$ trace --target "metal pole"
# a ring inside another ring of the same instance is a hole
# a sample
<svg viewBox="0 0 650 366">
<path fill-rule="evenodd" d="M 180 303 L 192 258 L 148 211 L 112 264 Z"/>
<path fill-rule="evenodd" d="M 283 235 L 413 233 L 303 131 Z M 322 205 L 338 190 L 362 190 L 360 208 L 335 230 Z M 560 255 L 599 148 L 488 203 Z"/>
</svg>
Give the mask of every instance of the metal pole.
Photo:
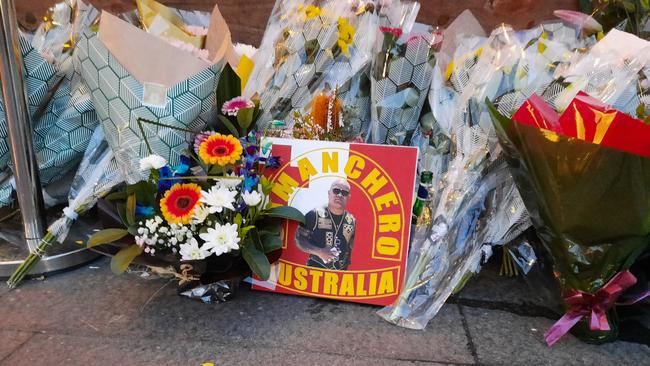
<svg viewBox="0 0 650 366">
<path fill-rule="evenodd" d="M 42 193 L 38 173 L 38 169 L 32 146 L 32 129 L 26 101 L 24 86 L 22 66 L 22 59 L 19 44 L 18 24 L 13 0 L 0 0 L 0 72 L 4 105 L 8 130 L 9 145 L 11 150 L 18 202 L 21 210 L 26 241 L 30 251 L 36 248 L 44 232 L 43 217 Z"/>
</svg>

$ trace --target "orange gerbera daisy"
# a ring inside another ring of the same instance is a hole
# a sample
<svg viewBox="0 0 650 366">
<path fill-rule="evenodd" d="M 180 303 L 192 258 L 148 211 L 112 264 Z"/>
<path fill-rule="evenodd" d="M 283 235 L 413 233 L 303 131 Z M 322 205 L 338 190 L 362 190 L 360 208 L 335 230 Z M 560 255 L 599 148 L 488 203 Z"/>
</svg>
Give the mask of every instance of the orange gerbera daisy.
<svg viewBox="0 0 650 366">
<path fill-rule="evenodd" d="M 240 158 L 243 150 L 241 144 L 238 139 L 231 135 L 224 135 L 217 133 L 210 136 L 201 143 L 198 154 L 202 161 L 207 164 L 223 166 L 236 163 Z"/>
<path fill-rule="evenodd" d="M 198 185 L 191 183 L 181 184 L 183 183 L 177 183 L 172 186 L 165 194 L 160 203 L 161 212 L 166 221 L 171 224 L 182 224 L 184 225 L 189 223 L 196 207 L 200 204 L 199 201 L 202 194 L 201 189 Z"/>
</svg>

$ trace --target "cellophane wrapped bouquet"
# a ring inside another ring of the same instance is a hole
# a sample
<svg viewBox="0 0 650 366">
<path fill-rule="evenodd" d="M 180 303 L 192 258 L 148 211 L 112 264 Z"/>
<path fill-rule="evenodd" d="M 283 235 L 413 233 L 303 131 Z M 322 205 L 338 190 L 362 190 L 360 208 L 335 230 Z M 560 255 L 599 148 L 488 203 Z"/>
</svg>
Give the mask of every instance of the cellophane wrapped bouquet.
<svg viewBox="0 0 650 366">
<path fill-rule="evenodd" d="M 376 35 L 371 73 L 371 121 L 367 141 L 384 144 L 410 145 L 412 137 L 417 132 L 420 114 L 427 98 L 432 79 L 435 60 L 435 49 L 442 43 L 442 33 L 430 26 L 414 22 L 421 6 L 417 1 L 401 1 L 381 2 L 378 10 L 379 24 L 375 31 Z"/>
<path fill-rule="evenodd" d="M 245 89 L 244 96 L 251 98 L 258 93 L 263 112 L 258 119 L 260 128 L 283 128 L 289 131 L 296 125 L 301 132 L 296 137 L 306 137 L 330 133 L 340 127 L 346 126 L 344 139 L 350 139 L 361 134 L 369 118 L 369 93 L 368 72 L 372 58 L 372 48 L 377 18 L 373 2 L 365 1 L 346 2 L 329 0 L 315 1 L 282 0 L 276 2 L 267 26 L 260 48 L 255 57 L 255 65 Z M 327 123 L 319 103 L 327 105 L 328 99 L 337 104 L 334 123 Z"/>
<path fill-rule="evenodd" d="M 20 33 L 20 45 L 23 62 L 28 108 L 34 133 L 33 144 L 41 182 L 44 187 L 59 180 L 74 169 L 81 159 L 98 122 L 88 91 L 80 80 L 80 75 L 73 70 L 72 61 L 79 33 L 89 28 L 99 13 L 93 6 L 77 0 L 68 0 L 53 5 L 46 14 L 43 22 L 34 33 Z M 4 112 L 0 112 L 3 116 L 0 120 L 0 207 L 12 204 L 12 183 L 13 177 Z M 46 200 L 46 204 L 54 204 L 59 202 Z"/>
<path fill-rule="evenodd" d="M 86 30 L 79 39 L 75 67 L 80 73 L 91 92 L 94 105 L 108 141 L 127 183 L 131 184 L 146 178 L 146 174 L 138 169 L 139 160 L 153 153 L 164 157 L 173 165 L 179 163 L 180 157 L 195 133 L 199 132 L 210 121 L 214 120 L 216 108 L 216 89 L 220 73 L 225 62 L 236 63 L 227 25 L 216 6 L 211 15 L 175 10 L 149 0 L 137 0 L 139 27 L 106 12 L 102 13 L 97 32 Z"/>
<path fill-rule="evenodd" d="M 408 263 L 406 284 L 398 302 L 379 311 L 384 319 L 405 327 L 422 329 L 437 312 L 454 290 L 464 282 L 469 274 L 479 271 L 481 260 L 491 256 L 491 245 L 505 245 L 514 240 L 530 225 L 528 215 L 506 164 L 485 100 L 494 100 L 506 92 L 513 90 L 520 92 L 541 87 L 552 78 L 553 70 L 547 69 L 548 65 L 558 65 L 570 60 L 585 40 L 579 38 L 575 30 L 556 22 L 523 32 L 515 32 L 504 25 L 487 36 L 444 37 L 446 41 L 455 38 L 456 45 L 454 54 L 445 64 L 438 62 L 435 67 L 430 98 L 432 121 L 421 127 L 424 137 L 418 141 L 425 154 L 419 169 L 432 172 L 434 179 L 429 189 L 427 210 L 415 221 Z M 522 54 L 530 54 L 534 61 L 527 65 L 518 64 Z M 443 44 L 442 49 L 451 49 Z"/>
<path fill-rule="evenodd" d="M 497 98 L 491 110 L 499 139 L 505 151 L 512 173 L 539 235 L 552 256 L 567 312 L 544 336 L 550 346 L 569 330 L 583 339 L 592 342 L 602 342 L 614 340 L 618 331 L 615 305 L 642 299 L 647 293 L 625 301 L 618 299 L 623 292 L 635 284 L 636 278 L 627 270 L 648 246 L 650 202 L 648 193 L 649 179 L 648 121 L 650 57 L 650 44 L 628 33 L 613 30 L 582 57 L 565 65 L 554 74 L 551 82 L 528 97 L 522 107 L 511 105 L 512 91 Z"/>
</svg>

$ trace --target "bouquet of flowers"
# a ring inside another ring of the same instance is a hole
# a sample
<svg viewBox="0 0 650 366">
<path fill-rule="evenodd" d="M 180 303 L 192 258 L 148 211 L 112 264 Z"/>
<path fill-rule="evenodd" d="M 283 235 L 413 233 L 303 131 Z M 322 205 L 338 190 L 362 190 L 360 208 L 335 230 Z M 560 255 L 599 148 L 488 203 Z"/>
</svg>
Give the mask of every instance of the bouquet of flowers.
<svg viewBox="0 0 650 366">
<path fill-rule="evenodd" d="M 103 130 L 98 126 L 94 132 L 74 178 L 68 196 L 68 206 L 63 209 L 61 217 L 49 226 L 45 235 L 37 247 L 14 272 L 7 282 L 10 289 L 17 286 L 46 252 L 50 246 L 64 242 L 72 225 L 77 219 L 81 215 L 92 208 L 100 198 L 106 195 L 114 188 L 123 181 L 112 152 L 105 140 Z"/>
<path fill-rule="evenodd" d="M 280 223 L 271 219 L 278 218 L 304 221 L 302 214 L 295 209 L 283 206 L 271 207 L 268 197 L 273 185 L 261 175 L 265 167 L 275 166 L 279 163 L 275 157 L 261 158 L 261 151 L 270 147 L 259 145 L 261 135 L 252 132 L 239 139 L 232 135 L 224 135 L 214 131 L 204 131 L 196 136 L 194 148 L 181 158 L 179 164 L 170 166 L 164 157 L 152 155 L 140 160 L 140 169 L 150 172 L 149 179 L 128 186 L 106 198 L 114 202 L 124 227 L 101 230 L 91 236 L 88 242 L 88 248 L 121 240 L 126 243 L 112 258 L 111 267 L 115 273 L 122 273 L 135 258 L 142 256 L 146 258 L 143 262 L 150 266 L 163 268 L 181 278 L 182 290 L 223 279 L 224 274 L 246 275 L 251 271 L 261 279 L 268 279 L 273 252 L 281 250 Z"/>
<path fill-rule="evenodd" d="M 40 173 L 41 183 L 45 186 L 60 179 L 79 163 L 94 129 L 98 123 L 88 93 L 72 69 L 71 57 L 74 52 L 76 37 L 80 31 L 89 27 L 98 14 L 95 8 L 78 0 L 68 0 L 56 4 L 45 14 L 44 21 L 33 34 L 21 33 L 20 44 L 23 62 L 28 107 L 34 129 L 34 149 Z M 0 184 L 0 207 L 10 204 L 12 200 L 11 194 L 13 190 L 10 182 L 12 176 L 4 114 L 0 102 L 0 175 L 6 176 Z"/>
<path fill-rule="evenodd" d="M 508 101 L 513 104 L 520 103 L 515 95 L 546 86 L 552 79 L 555 66 L 572 58 L 573 46 L 578 44 L 575 31 L 560 24 L 546 24 L 534 30 L 515 32 L 506 27 L 497 28 L 489 38 L 474 36 L 458 37 L 453 58 L 443 71 L 439 62 L 435 66 L 430 101 L 433 117 L 427 128 L 422 127 L 422 134 L 430 138 L 419 141 L 426 152 L 421 169 L 434 173 L 433 183 L 429 188 L 429 199 L 425 214 L 417 220 L 409 256 L 406 284 L 400 298 L 395 304 L 380 311 L 382 317 L 401 326 L 422 329 L 437 312 L 448 297 L 467 279 L 469 274 L 479 271 L 481 260 L 491 256 L 491 245 L 505 245 L 518 237 L 530 224 L 523 202 L 508 170 L 484 101 L 493 100 L 511 90 L 513 94 Z M 454 38 L 445 36 L 443 43 Z M 442 49 L 449 49 L 449 45 L 443 44 Z M 533 60 L 521 56 L 529 55 Z"/>
<path fill-rule="evenodd" d="M 629 34 L 613 30 L 581 59 L 571 66 L 542 93 L 532 95 L 521 108 L 511 112 L 508 102 L 503 106 L 498 98 L 491 110 L 498 135 L 504 149 L 515 180 L 540 237 L 552 255 L 568 312 L 545 335 L 550 346 L 571 329 L 579 336 L 588 341 L 601 342 L 613 340 L 617 334 L 617 320 L 614 306 L 624 290 L 634 285 L 637 279 L 627 270 L 648 245 L 650 202 L 648 196 L 650 152 L 647 143 L 650 131 L 642 120 L 647 118 L 646 109 L 650 85 L 645 82 L 650 61 L 648 56 L 649 44 Z"/>
<path fill-rule="evenodd" d="M 371 75 L 372 87 L 372 121 L 369 141 L 376 143 L 409 144 L 418 126 L 419 116 L 427 97 L 433 74 L 434 59 L 434 47 L 440 44 L 442 36 L 431 27 L 414 23 L 419 9 L 419 3 L 408 1 L 393 1 L 379 8 L 379 25 L 376 37 Z"/>
<path fill-rule="evenodd" d="M 359 88 L 364 86 L 363 79 L 370 64 L 373 32 L 376 19 L 373 2 L 356 1 L 352 3 L 331 0 L 318 1 L 278 0 L 275 5 L 260 48 L 255 57 L 255 65 L 244 93 L 249 98 L 258 92 L 263 113 L 258 121 L 262 129 L 272 120 L 285 120 L 288 124 L 293 122 L 292 110 L 306 112 L 311 108 L 307 105 L 319 95 L 337 90 L 337 94 L 354 115 L 350 120 L 355 120 L 356 131 L 361 131 L 361 126 L 367 118 L 368 104 L 363 104 L 369 94 Z M 344 97 L 351 92 L 351 98 Z"/>
<path fill-rule="evenodd" d="M 236 64 L 228 28 L 216 5 L 208 24 L 188 24 L 184 21 L 201 20 L 192 13 L 187 18 L 183 18 L 183 13 L 157 5 L 150 1 L 142 1 L 140 14 L 143 30 L 103 11 L 101 16 L 98 33 L 87 31 L 83 33 L 78 43 L 78 55 L 75 59 L 75 67 L 81 74 L 92 95 L 92 99 L 108 142 L 127 182 L 131 184 L 146 178 L 147 172 L 138 170 L 139 160 L 153 153 L 164 157 L 173 165 L 179 164 L 181 155 L 194 134 L 200 131 L 214 116 L 216 101 L 215 93 L 220 73 L 226 60 Z M 192 34 L 206 39 L 201 49 L 174 37 L 176 33 L 157 32 L 156 24 L 171 28 L 172 23 L 186 34 Z M 157 16 L 151 16 L 150 11 L 157 12 Z"/>
</svg>

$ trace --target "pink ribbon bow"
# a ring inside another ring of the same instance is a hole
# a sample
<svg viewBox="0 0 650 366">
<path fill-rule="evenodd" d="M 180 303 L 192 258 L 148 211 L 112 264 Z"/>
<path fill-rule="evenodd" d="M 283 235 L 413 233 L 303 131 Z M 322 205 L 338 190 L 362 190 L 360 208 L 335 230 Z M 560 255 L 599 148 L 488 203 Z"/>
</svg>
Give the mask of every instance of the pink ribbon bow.
<svg viewBox="0 0 650 366">
<path fill-rule="evenodd" d="M 593 331 L 607 331 L 611 329 L 607 320 L 606 311 L 616 305 L 616 301 L 621 294 L 627 289 L 634 285 L 637 281 L 636 277 L 629 271 L 624 272 L 620 272 L 611 279 L 608 283 L 595 293 L 591 294 L 576 290 L 570 290 L 564 297 L 565 302 L 568 304 L 569 308 L 563 317 L 561 318 L 544 334 L 547 345 L 551 346 L 555 343 L 585 316 L 589 316 L 589 328 Z M 641 294 L 630 301 L 619 305 L 628 305 L 637 302 L 650 295 L 650 290 Z"/>
</svg>

